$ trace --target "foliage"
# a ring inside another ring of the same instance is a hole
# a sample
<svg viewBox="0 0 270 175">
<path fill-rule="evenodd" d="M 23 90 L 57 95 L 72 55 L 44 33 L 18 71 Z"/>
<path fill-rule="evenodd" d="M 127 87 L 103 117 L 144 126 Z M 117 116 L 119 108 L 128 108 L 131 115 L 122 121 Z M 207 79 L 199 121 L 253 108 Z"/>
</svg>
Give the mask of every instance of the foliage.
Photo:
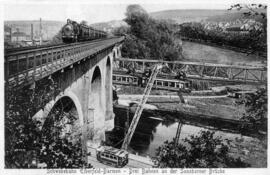
<svg viewBox="0 0 270 175">
<path fill-rule="evenodd" d="M 130 28 L 126 26 L 121 26 L 117 28 L 116 28 L 112 31 L 113 35 L 117 36 L 121 36 L 125 35 L 130 32 Z"/>
<path fill-rule="evenodd" d="M 131 58 L 144 59 L 149 57 L 150 55 L 150 49 L 146 46 L 146 42 L 139 39 L 136 36 L 132 35 L 128 35 L 127 34 L 126 39 L 122 47 L 122 55 L 125 57 Z"/>
<path fill-rule="evenodd" d="M 251 32 L 252 36 L 251 37 L 255 40 L 252 42 L 262 43 L 263 41 L 264 45 L 263 45 L 266 49 L 266 45 L 265 47 L 267 40 L 266 42 L 267 34 L 267 15 L 266 13 L 267 9 L 267 5 L 263 4 L 235 4 L 230 7 L 229 10 L 235 9 L 239 10 L 239 11 L 244 9 L 245 10 L 247 11 L 243 12 L 243 13 L 245 17 L 259 17 L 261 20 L 262 25 L 263 23 L 263 28 L 262 26 L 263 31 L 258 31 L 252 30 Z M 255 49 L 259 49 L 257 48 L 255 48 Z M 259 48 L 260 49 L 260 46 Z"/>
<path fill-rule="evenodd" d="M 49 44 L 59 44 L 63 43 L 62 38 L 62 36 L 61 29 L 52 39 Z"/>
<path fill-rule="evenodd" d="M 49 115 L 48 118 L 44 124 L 42 134 L 42 138 L 40 144 L 42 145 L 42 149 L 38 151 L 39 158 L 39 162 L 47 164 L 47 168 L 79 168 L 83 167 L 92 168 L 90 164 L 87 165 L 83 158 L 82 146 L 81 135 L 82 137 L 81 129 L 78 118 L 76 117 L 76 113 L 70 112 L 68 111 L 72 110 L 76 110 L 74 103 L 70 103 L 60 100 L 59 101 L 52 110 Z"/>
<path fill-rule="evenodd" d="M 181 58 L 182 49 L 180 39 L 175 39 L 173 30 L 172 29 L 172 24 L 164 21 L 159 21 L 152 19 L 142 7 L 138 5 L 128 5 L 127 9 L 125 21 L 129 26 L 128 30 L 125 30 L 126 39 L 123 45 L 122 56 L 127 57 L 141 59 L 153 59 L 176 60 Z M 121 29 L 117 29 L 118 32 Z"/>
<path fill-rule="evenodd" d="M 63 129 L 63 126 L 59 125 L 55 122 L 51 120 L 45 121 L 52 121 L 53 125 L 44 124 L 36 117 L 32 117 L 40 110 L 42 110 L 47 103 L 52 100 L 59 94 L 60 90 L 55 82 L 51 79 L 43 79 L 30 86 L 18 89 L 5 87 L 5 107 L 6 111 L 5 116 L 5 168 L 37 168 L 39 163 L 46 163 L 46 167 L 55 167 L 59 168 L 64 167 L 73 167 L 75 166 L 80 167 L 84 166 L 84 162 L 82 160 L 81 149 L 81 144 L 80 140 L 74 143 L 69 142 L 67 138 L 51 137 L 53 133 L 56 136 L 52 129 L 50 131 L 45 127 L 57 129 L 55 131 Z M 61 117 L 66 116 L 71 119 L 73 118 L 70 114 L 61 112 Z M 50 115 L 53 116 L 60 116 L 53 110 Z M 46 154 L 50 156 L 45 157 Z M 69 120 L 70 123 L 73 120 Z"/>
<path fill-rule="evenodd" d="M 251 30 L 247 33 L 233 32 L 223 32 L 223 29 L 218 27 L 218 25 L 216 28 L 209 30 L 205 29 L 203 25 L 200 23 L 185 23 L 181 25 L 180 26 L 180 30 L 178 34 L 183 37 L 199 40 L 206 42 L 210 42 L 219 45 L 224 46 L 222 45 L 236 47 L 242 49 L 246 49 L 254 51 L 260 51 L 265 52 L 266 50 L 266 38 L 265 33 L 259 30 Z"/>
<path fill-rule="evenodd" d="M 243 128 L 247 127 L 249 122 L 250 123 L 253 125 L 251 126 L 254 130 L 259 131 L 257 130 L 261 129 L 267 130 L 267 100 L 267 92 L 266 88 L 260 88 L 262 89 L 258 89 L 254 94 L 248 94 L 244 96 L 244 97 L 237 101 L 237 104 L 244 104 L 246 111 L 243 115 L 241 119 L 243 122 L 244 120 L 243 127 Z"/>
<path fill-rule="evenodd" d="M 231 5 L 231 6 L 228 10 L 236 9 L 237 10 L 247 9 L 249 11 L 242 13 L 246 16 L 260 16 L 265 19 L 266 17 L 266 13 L 259 10 L 262 9 L 266 10 L 267 9 L 267 5 L 261 4 L 233 4 L 235 5 Z"/>
<path fill-rule="evenodd" d="M 261 27 L 255 25 L 248 28 L 247 33 L 235 32 L 223 32 L 224 29 L 217 25 L 211 29 L 206 29 L 204 25 L 200 23 L 185 23 L 180 25 L 180 30 L 178 35 L 189 38 L 194 39 L 200 40 L 205 42 L 209 42 L 220 45 L 224 45 L 231 46 L 243 49 L 247 49 L 251 51 L 251 53 L 258 52 L 267 52 L 267 29 L 266 31 L 267 21 L 266 14 L 264 11 L 267 7 L 266 5 L 258 4 L 249 4 L 251 5 L 246 4 L 242 5 L 243 4 L 236 4 L 231 6 L 230 10 L 235 9 L 239 10 L 243 10 L 243 17 L 250 17 L 255 16 L 259 18 L 262 25 Z"/>
<path fill-rule="evenodd" d="M 231 168 L 236 167 L 245 167 L 250 166 L 239 159 L 239 158 L 235 159 L 229 155 L 229 151 L 230 141 L 228 140 L 224 140 L 220 137 L 214 137 L 214 132 L 206 131 L 201 131 L 198 136 L 193 135 L 189 138 L 185 138 L 183 143 L 177 143 L 176 146 L 174 140 L 170 142 L 168 141 L 164 142 L 164 144 L 158 148 L 156 153 L 157 157 L 158 167 L 163 168 L 211 168 L 224 167 L 222 168 L 229 167 Z"/>
<path fill-rule="evenodd" d="M 12 167 L 24 168 L 32 166 L 32 154 L 34 154 L 38 147 L 38 143 L 37 142 L 40 136 L 39 126 L 42 124 L 38 121 L 33 119 L 32 117 L 41 107 L 43 105 L 50 100 L 53 95 L 53 91 L 49 91 L 54 88 L 54 84 L 48 83 L 50 84 L 42 84 L 36 88 L 40 90 L 35 90 L 35 87 L 26 87 L 22 89 L 5 89 L 6 93 L 5 94 L 6 99 L 5 102 L 6 107 L 5 124 L 5 164 L 7 168 L 14 168 Z"/>
</svg>

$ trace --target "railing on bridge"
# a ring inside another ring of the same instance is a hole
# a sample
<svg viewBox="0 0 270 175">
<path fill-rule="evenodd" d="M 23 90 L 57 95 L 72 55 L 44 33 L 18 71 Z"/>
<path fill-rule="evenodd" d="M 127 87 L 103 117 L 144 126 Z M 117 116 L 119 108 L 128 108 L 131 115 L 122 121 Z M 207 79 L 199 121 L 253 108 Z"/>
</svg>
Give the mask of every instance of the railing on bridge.
<svg viewBox="0 0 270 175">
<path fill-rule="evenodd" d="M 6 85 L 11 86 L 17 86 L 26 84 L 38 80 L 51 74 L 68 66 L 70 66 L 76 62 L 80 63 L 80 61 L 91 55 L 99 53 L 105 51 L 105 50 L 109 52 L 108 48 L 113 48 L 115 44 L 120 42 L 124 39 L 121 37 L 119 38 L 113 38 L 95 41 L 80 43 L 68 44 L 64 44 L 33 49 L 18 51 L 10 52 L 5 54 L 5 81 Z"/>
<path fill-rule="evenodd" d="M 166 79 L 156 78 L 154 82 L 153 88 L 156 89 L 165 90 L 178 91 L 180 87 L 181 88 L 184 88 L 189 86 L 189 82 L 182 81 L 176 80 L 172 80 Z M 113 82 L 114 84 L 125 85 L 132 85 L 137 86 L 139 85 L 138 81 L 139 78 L 135 76 L 118 74 L 113 74 Z"/>
<path fill-rule="evenodd" d="M 176 72 L 181 71 L 185 72 L 188 78 L 195 79 L 207 80 L 224 81 L 234 82 L 247 83 L 266 83 L 267 79 L 267 68 L 265 67 L 242 66 L 230 65 L 221 64 L 205 63 L 196 62 L 174 61 L 170 61 L 148 60 L 130 59 L 124 58 L 120 58 L 115 60 L 114 65 L 114 70 L 118 70 L 125 69 L 132 67 L 139 71 L 143 72 L 145 69 L 150 67 L 155 64 L 162 62 L 168 64 L 171 70 L 167 70 L 167 75 L 176 75 Z"/>
</svg>

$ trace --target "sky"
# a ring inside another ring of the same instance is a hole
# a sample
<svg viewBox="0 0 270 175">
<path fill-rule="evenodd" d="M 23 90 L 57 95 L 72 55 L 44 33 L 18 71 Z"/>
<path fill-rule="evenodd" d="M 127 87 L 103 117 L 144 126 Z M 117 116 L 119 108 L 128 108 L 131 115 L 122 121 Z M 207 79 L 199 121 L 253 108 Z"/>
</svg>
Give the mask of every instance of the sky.
<svg viewBox="0 0 270 175">
<path fill-rule="evenodd" d="M 68 18 L 79 21 L 85 20 L 89 23 L 104 22 L 112 20 L 122 20 L 125 16 L 126 7 L 130 4 L 139 4 L 148 12 L 152 12 L 164 10 L 175 9 L 227 9 L 231 6 L 229 5 L 237 3 L 232 0 L 223 1 L 211 0 L 204 1 L 192 0 L 187 1 L 165 0 L 146 1 L 136 0 L 112 0 L 108 1 L 104 0 L 89 1 L 81 0 L 77 1 L 69 0 L 62 1 L 64 0 L 38 0 L 34 1 L 30 0 L 15 0 L 11 1 L 4 1 L 4 20 L 38 20 L 40 17 L 44 20 L 49 20 L 64 21 Z"/>
</svg>

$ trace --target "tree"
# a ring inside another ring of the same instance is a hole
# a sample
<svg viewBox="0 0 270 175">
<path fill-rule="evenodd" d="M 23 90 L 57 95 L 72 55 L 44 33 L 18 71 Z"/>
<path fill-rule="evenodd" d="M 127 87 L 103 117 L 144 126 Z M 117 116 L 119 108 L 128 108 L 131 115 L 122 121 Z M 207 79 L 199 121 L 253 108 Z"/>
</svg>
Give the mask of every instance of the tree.
<svg viewBox="0 0 270 175">
<path fill-rule="evenodd" d="M 266 13 L 267 9 L 267 5 L 263 4 L 234 4 L 236 5 L 232 5 L 228 10 L 230 10 L 235 9 L 239 11 L 242 10 L 245 17 L 253 17 L 258 18 L 258 19 L 262 24 L 262 29 L 264 30 L 256 30 L 256 28 L 250 28 L 251 37 L 254 38 L 254 42 L 253 40 L 252 43 L 255 43 L 251 45 L 252 53 L 253 53 L 258 50 L 262 50 L 266 51 L 267 49 L 267 40 L 266 42 L 267 36 L 267 15 Z"/>
<path fill-rule="evenodd" d="M 127 57 L 143 59 L 172 60 L 182 59 L 182 48 L 181 43 L 179 39 L 175 39 L 173 29 L 173 24 L 163 21 L 159 21 L 152 19 L 142 7 L 138 5 L 128 5 L 127 9 L 125 21 L 129 26 L 129 30 L 126 31 L 126 39 L 123 44 L 122 55 Z"/>
<path fill-rule="evenodd" d="M 5 146 L 5 168 L 38 168 L 38 163 L 45 163 L 48 168 L 66 168 L 93 167 L 90 165 L 86 165 L 82 158 L 81 144 L 80 140 L 77 142 L 71 143 L 68 138 L 59 136 L 59 130 L 63 129 L 66 125 L 60 125 L 60 120 L 52 120 L 52 118 L 61 118 L 66 117 L 68 122 L 72 123 L 74 117 L 72 113 L 68 113 L 58 108 L 50 112 L 51 117 L 42 124 L 42 122 L 36 118 L 32 118 L 39 110 L 43 109 L 46 104 L 52 100 L 59 94 L 60 90 L 52 78 L 49 79 L 45 79 L 38 81 L 32 85 L 21 88 L 5 88 Z M 59 110 L 58 114 L 55 110 Z M 53 134 L 57 137 L 52 137 Z"/>
<path fill-rule="evenodd" d="M 248 129 L 252 129 L 255 131 L 263 130 L 267 131 L 267 92 L 266 88 L 260 88 L 262 89 L 258 89 L 254 94 L 248 94 L 244 96 L 244 97 L 237 101 L 237 104 L 242 104 L 245 106 L 246 110 L 241 119 L 243 122 L 242 128 L 243 130 Z M 252 128 L 247 128 L 247 127 L 251 127 Z"/>
<path fill-rule="evenodd" d="M 250 166 L 239 159 L 239 158 L 235 159 L 229 155 L 229 148 L 230 144 L 229 140 L 224 140 L 220 137 L 214 137 L 214 132 L 206 131 L 201 131 L 198 136 L 193 135 L 189 138 L 185 138 L 183 144 L 179 143 L 175 146 L 175 142 L 174 140 L 170 142 L 168 141 L 164 142 L 164 144 L 158 148 L 156 153 L 157 159 L 157 166 L 161 168 L 211 168 L 224 167 L 222 168 L 231 167 L 229 168 L 238 167 L 245 167 Z"/>
<path fill-rule="evenodd" d="M 61 29 L 52 39 L 50 42 L 50 44 L 59 44 L 63 43 L 62 36 L 62 34 Z"/>
<path fill-rule="evenodd" d="M 133 35 L 127 35 L 126 38 L 125 42 L 122 47 L 122 55 L 125 57 L 139 59 L 144 59 L 150 56 L 150 49 L 146 46 L 146 42 L 142 40 L 140 40 L 136 37 Z"/>
<path fill-rule="evenodd" d="M 130 32 L 130 28 L 126 26 L 121 26 L 117 28 L 116 28 L 112 31 L 113 35 L 117 36 L 121 36 L 125 35 Z"/>
<path fill-rule="evenodd" d="M 36 112 L 41 109 L 43 105 L 44 105 L 54 97 L 56 91 L 55 89 L 55 85 L 51 83 L 52 82 L 48 80 L 43 83 L 38 84 L 34 84 L 36 87 L 25 87 L 21 89 L 16 89 L 6 88 L 5 91 L 5 103 L 6 107 L 5 124 L 5 166 L 8 168 L 28 168 L 35 165 L 32 164 L 33 159 L 37 157 L 37 150 L 39 149 L 39 145 L 38 141 L 41 137 L 40 128 L 41 123 L 38 121 L 32 118 Z"/>
</svg>

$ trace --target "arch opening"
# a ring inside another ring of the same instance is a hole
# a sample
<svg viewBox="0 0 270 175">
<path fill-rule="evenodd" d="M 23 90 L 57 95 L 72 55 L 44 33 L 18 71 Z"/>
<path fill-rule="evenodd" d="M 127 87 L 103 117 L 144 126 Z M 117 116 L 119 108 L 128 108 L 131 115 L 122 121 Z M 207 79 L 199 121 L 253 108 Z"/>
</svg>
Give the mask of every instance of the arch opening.
<svg viewBox="0 0 270 175">
<path fill-rule="evenodd" d="M 91 82 L 91 93 L 92 91 L 91 95 L 92 103 L 89 104 L 92 104 L 93 108 L 96 110 L 103 105 L 101 105 L 101 83 L 102 85 L 101 78 L 101 72 L 98 66 L 97 66 L 94 71 L 93 74 Z"/>
<path fill-rule="evenodd" d="M 107 107 L 106 111 L 112 111 L 112 70 L 110 57 L 107 58 L 106 66 L 106 70 L 105 83 L 106 83 L 105 86 L 105 95 L 106 109 Z M 109 116 L 106 115 L 106 117 L 109 117 Z M 107 118 L 104 120 L 109 119 Z"/>
<path fill-rule="evenodd" d="M 117 58 L 116 57 L 116 54 L 114 50 L 113 52 L 113 59 Z"/>
<path fill-rule="evenodd" d="M 90 109 L 92 109 L 94 116 L 94 128 L 97 128 L 95 129 L 102 127 L 104 123 L 104 118 L 102 100 L 102 78 L 100 68 L 97 66 L 94 71 L 93 74 L 91 82 L 91 89 L 89 105 L 90 105 Z"/>
<path fill-rule="evenodd" d="M 40 153 L 43 160 L 41 161 L 46 163 L 48 168 L 67 168 L 74 167 L 75 163 L 77 168 L 83 166 L 74 162 L 82 158 L 82 144 L 81 140 L 82 132 L 82 128 L 75 103 L 70 97 L 64 96 L 57 101 L 52 108 L 47 117 L 43 125 L 42 132 L 42 139 L 41 143 L 43 144 L 43 148 Z M 64 156 L 57 159 L 53 160 L 54 154 L 61 154 Z"/>
</svg>

